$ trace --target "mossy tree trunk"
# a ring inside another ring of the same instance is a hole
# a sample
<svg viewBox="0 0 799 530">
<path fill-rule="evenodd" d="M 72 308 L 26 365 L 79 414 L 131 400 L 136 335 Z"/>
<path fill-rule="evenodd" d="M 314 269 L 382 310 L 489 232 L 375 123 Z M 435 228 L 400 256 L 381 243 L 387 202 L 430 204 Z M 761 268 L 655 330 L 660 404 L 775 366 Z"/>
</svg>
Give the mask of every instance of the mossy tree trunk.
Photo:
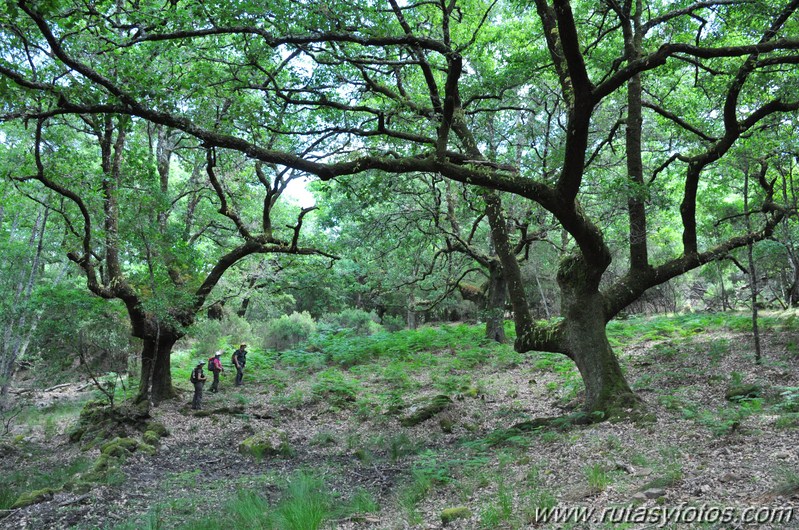
<svg viewBox="0 0 799 530">
<path fill-rule="evenodd" d="M 486 338 L 493 340 L 499 343 L 505 343 L 507 340 L 504 328 L 504 323 L 505 309 L 507 298 L 507 286 L 501 265 L 498 261 L 493 261 L 489 267 L 489 275 L 488 292 L 486 298 Z"/>
<path fill-rule="evenodd" d="M 172 383 L 170 365 L 172 348 L 179 337 L 169 331 L 143 338 L 141 357 L 141 370 L 139 390 L 136 400 L 137 402 L 150 401 L 156 405 L 161 402 L 175 397 L 176 393 Z"/>
<path fill-rule="evenodd" d="M 580 373 L 585 386 L 584 410 L 588 413 L 596 413 L 598 418 L 624 416 L 628 409 L 636 408 L 639 402 L 626 381 L 617 358 L 608 340 L 606 327 L 608 320 L 605 311 L 605 299 L 592 278 L 590 267 L 580 257 L 569 257 L 561 263 L 558 280 L 562 295 L 562 309 L 565 320 L 559 337 L 564 353 L 574 361 Z"/>
</svg>

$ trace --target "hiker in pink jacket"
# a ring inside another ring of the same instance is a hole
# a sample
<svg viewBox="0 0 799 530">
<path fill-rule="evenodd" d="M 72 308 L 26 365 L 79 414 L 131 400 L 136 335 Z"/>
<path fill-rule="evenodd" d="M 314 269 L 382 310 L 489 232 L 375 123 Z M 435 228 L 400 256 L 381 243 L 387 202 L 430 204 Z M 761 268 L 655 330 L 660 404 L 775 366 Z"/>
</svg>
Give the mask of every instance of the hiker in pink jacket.
<svg viewBox="0 0 799 530">
<path fill-rule="evenodd" d="M 208 366 L 209 370 L 213 373 L 213 382 L 209 392 L 217 393 L 218 389 L 220 377 L 220 373 L 224 371 L 222 366 L 220 356 L 221 358 L 222 351 L 218 350 L 213 357 L 208 360 Z"/>
</svg>

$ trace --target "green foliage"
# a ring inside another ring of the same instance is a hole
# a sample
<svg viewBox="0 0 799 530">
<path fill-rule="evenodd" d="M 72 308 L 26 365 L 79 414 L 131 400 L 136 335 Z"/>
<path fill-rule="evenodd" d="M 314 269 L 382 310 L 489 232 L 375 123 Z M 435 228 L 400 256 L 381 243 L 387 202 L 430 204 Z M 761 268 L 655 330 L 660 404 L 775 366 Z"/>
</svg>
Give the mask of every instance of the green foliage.
<svg viewBox="0 0 799 530">
<path fill-rule="evenodd" d="M 47 470 L 41 469 L 30 469 L 20 470 L 6 469 L 0 472 L 0 510 L 8 510 L 23 493 L 45 489 L 60 490 L 78 475 L 87 471 L 92 465 L 92 460 L 81 455 L 64 465 Z"/>
<path fill-rule="evenodd" d="M 193 340 L 193 352 L 200 358 L 209 358 L 219 349 L 230 353 L 242 343 L 249 343 L 252 335 L 251 324 L 246 320 L 234 314 L 225 314 L 221 320 L 207 318 L 198 320 L 188 331 L 187 338 Z"/>
<path fill-rule="evenodd" d="M 316 381 L 312 387 L 312 391 L 315 397 L 328 403 L 334 406 L 340 407 L 355 401 L 361 388 L 360 382 L 356 379 L 347 376 L 339 370 L 335 369 L 328 369 L 317 374 Z"/>
<path fill-rule="evenodd" d="M 348 308 L 336 314 L 326 316 L 322 321 L 333 330 L 348 330 L 359 336 L 366 336 L 374 334 L 382 329 L 381 325 L 377 323 L 378 318 L 376 314 L 353 308 Z"/>
<path fill-rule="evenodd" d="M 264 347 L 284 351 L 290 348 L 295 348 L 307 340 L 317 329 L 316 323 L 309 313 L 305 312 L 299 313 L 295 312 L 290 315 L 284 315 L 276 319 L 271 320 L 267 323 L 263 340 Z"/>
<path fill-rule="evenodd" d="M 324 521 L 333 514 L 333 499 L 331 495 L 326 489 L 323 481 L 313 475 L 305 473 L 299 473 L 288 483 L 282 499 L 274 509 L 274 515 L 275 527 L 288 530 L 315 530 L 321 527 Z"/>
<path fill-rule="evenodd" d="M 599 463 L 595 463 L 583 469 L 583 471 L 589 486 L 593 491 L 598 492 L 604 491 L 611 482 L 611 478 L 607 470 Z"/>
<path fill-rule="evenodd" d="M 290 315 L 284 315 L 277 319 L 270 320 L 266 325 L 262 338 L 262 344 L 265 349 L 274 349 L 280 351 L 284 351 L 295 347 L 308 340 L 315 331 L 317 326 L 315 321 L 308 312 L 299 313 L 295 312 Z"/>
<path fill-rule="evenodd" d="M 405 329 L 406 323 L 405 317 L 389 315 L 385 315 L 382 319 L 382 324 L 386 331 L 393 332 Z"/>
<path fill-rule="evenodd" d="M 799 470 L 793 467 L 781 466 L 775 471 L 775 485 L 773 490 L 777 495 L 790 496 L 799 491 Z"/>
<path fill-rule="evenodd" d="M 784 387 L 779 394 L 780 400 L 773 406 L 777 411 L 789 413 L 799 413 L 799 387 Z"/>
<path fill-rule="evenodd" d="M 328 526 L 333 519 L 378 511 L 379 507 L 373 496 L 364 489 L 357 489 L 350 498 L 343 498 L 332 492 L 321 477 L 308 471 L 298 471 L 290 476 L 280 487 L 278 499 L 270 499 L 261 492 L 253 489 L 239 488 L 212 514 L 192 519 L 177 527 L 183 530 L 205 529 L 210 530 L 223 530 L 229 528 L 243 528 L 255 530 L 315 530 Z M 154 518 L 153 523 L 159 527 L 167 520 L 162 516 L 163 508 L 156 506 L 147 517 Z"/>
<path fill-rule="evenodd" d="M 337 438 L 333 433 L 325 431 L 321 431 L 314 435 L 310 441 L 310 445 L 325 447 L 331 446 L 337 444 Z"/>
<path fill-rule="evenodd" d="M 386 357 L 395 361 L 409 361 L 430 367 L 440 363 L 439 358 L 428 353 L 443 350 L 455 354 L 460 351 L 471 351 L 466 358 L 477 356 L 483 359 L 483 355 L 474 351 L 477 347 L 492 352 L 504 347 L 495 343 L 484 343 L 483 331 L 480 327 L 461 324 L 456 326 L 424 327 L 414 330 L 404 330 L 391 333 L 383 331 L 367 337 L 357 337 L 344 333 L 336 333 L 324 335 L 318 335 L 311 340 L 312 349 L 323 352 L 331 362 L 346 368 L 372 361 L 377 358 Z"/>
</svg>

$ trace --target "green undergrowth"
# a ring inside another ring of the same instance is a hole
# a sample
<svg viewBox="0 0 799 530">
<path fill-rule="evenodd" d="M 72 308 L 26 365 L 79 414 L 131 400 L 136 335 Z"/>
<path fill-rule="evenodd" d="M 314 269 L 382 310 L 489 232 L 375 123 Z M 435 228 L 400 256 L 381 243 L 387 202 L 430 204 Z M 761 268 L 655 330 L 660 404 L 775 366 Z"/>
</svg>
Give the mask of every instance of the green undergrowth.
<svg viewBox="0 0 799 530">
<path fill-rule="evenodd" d="M 615 347 L 622 347 L 641 342 L 680 338 L 688 338 L 712 331 L 750 332 L 752 328 L 751 313 L 741 312 L 728 312 L 724 313 L 691 313 L 671 315 L 645 316 L 613 320 L 607 326 L 610 343 Z M 776 331 L 789 331 L 799 329 L 799 318 L 792 312 L 782 314 L 778 313 L 761 315 L 758 321 L 761 332 Z"/>
<path fill-rule="evenodd" d="M 4 469 L 0 474 L 0 510 L 6 510 L 11 508 L 23 494 L 45 490 L 56 491 L 61 489 L 71 481 L 76 475 L 86 472 L 92 465 L 92 460 L 84 455 L 65 463 L 61 462 L 50 469 L 43 469 L 32 466 L 25 469 L 12 470 Z"/>
<path fill-rule="evenodd" d="M 115 530 L 174 528 L 182 530 L 225 530 L 231 528 L 239 528 L 253 530 L 313 530 L 328 527 L 336 521 L 376 512 L 380 509 L 373 495 L 364 489 L 356 489 L 350 496 L 344 497 L 334 491 L 324 478 L 308 471 L 298 471 L 285 480 L 266 477 L 262 487 L 241 487 L 230 493 L 223 494 L 219 491 L 208 492 L 203 497 L 183 497 L 160 503 L 139 519 L 117 526 Z M 213 502 L 208 502 L 209 494 L 213 496 Z"/>
<path fill-rule="evenodd" d="M 459 358 L 465 367 L 473 366 L 479 362 L 487 360 L 489 352 L 502 348 L 485 340 L 483 327 L 460 324 L 435 327 L 424 327 L 414 330 L 404 330 L 393 332 L 380 332 L 370 336 L 359 336 L 345 331 L 316 337 L 309 345 L 310 350 L 322 353 L 328 363 L 345 368 L 369 362 L 377 358 L 389 358 L 395 360 L 413 360 L 428 352 L 447 350 L 457 351 Z"/>
</svg>

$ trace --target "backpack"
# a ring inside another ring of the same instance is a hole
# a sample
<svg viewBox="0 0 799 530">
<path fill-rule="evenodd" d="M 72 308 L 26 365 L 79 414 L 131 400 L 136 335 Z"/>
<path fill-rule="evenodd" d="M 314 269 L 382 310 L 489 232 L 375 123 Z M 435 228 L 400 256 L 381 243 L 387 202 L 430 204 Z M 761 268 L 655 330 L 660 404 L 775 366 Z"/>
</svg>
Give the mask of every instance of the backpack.
<svg viewBox="0 0 799 530">
<path fill-rule="evenodd" d="M 214 365 L 213 361 L 215 358 L 216 357 L 212 357 L 208 359 L 207 366 L 207 370 L 214 372 Z"/>
</svg>

